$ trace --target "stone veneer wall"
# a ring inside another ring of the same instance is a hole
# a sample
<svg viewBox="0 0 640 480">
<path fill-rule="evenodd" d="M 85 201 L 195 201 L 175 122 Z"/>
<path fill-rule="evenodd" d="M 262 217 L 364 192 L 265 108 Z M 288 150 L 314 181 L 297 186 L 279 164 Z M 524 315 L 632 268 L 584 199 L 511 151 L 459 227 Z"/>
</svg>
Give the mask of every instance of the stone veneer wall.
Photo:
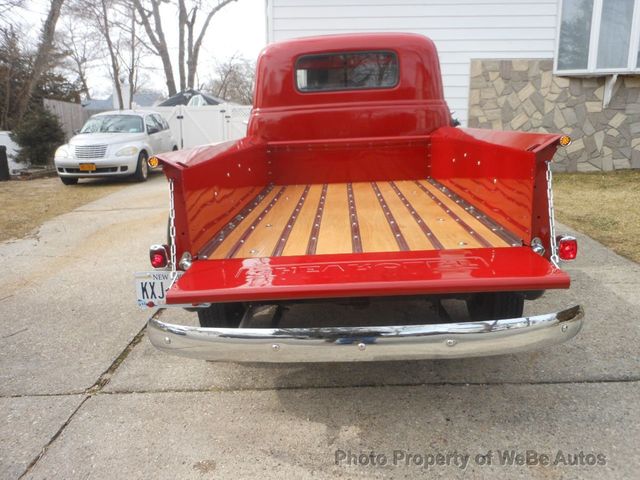
<svg viewBox="0 0 640 480">
<path fill-rule="evenodd" d="M 568 148 L 558 150 L 556 169 L 562 171 L 589 171 L 640 168 L 640 76 L 619 76 L 609 107 L 603 109 L 604 77 L 559 77 L 552 73 L 553 63 L 552 59 L 515 59 L 511 60 L 471 60 L 471 70 L 469 111 L 469 126 L 494 129 L 563 133 L 571 136 L 573 142 Z"/>
</svg>

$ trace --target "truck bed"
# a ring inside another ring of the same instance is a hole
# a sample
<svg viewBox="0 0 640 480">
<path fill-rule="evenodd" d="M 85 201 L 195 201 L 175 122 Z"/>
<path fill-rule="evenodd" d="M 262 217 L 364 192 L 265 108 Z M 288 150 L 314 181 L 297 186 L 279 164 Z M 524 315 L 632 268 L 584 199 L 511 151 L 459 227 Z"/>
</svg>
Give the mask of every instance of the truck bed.
<svg viewBox="0 0 640 480">
<path fill-rule="evenodd" d="M 219 259 L 358 253 L 440 250 L 518 246 L 522 244 L 521 239 L 433 179 L 343 183 L 282 185 L 269 185 L 257 194 L 201 251 L 200 258 Z"/>
</svg>

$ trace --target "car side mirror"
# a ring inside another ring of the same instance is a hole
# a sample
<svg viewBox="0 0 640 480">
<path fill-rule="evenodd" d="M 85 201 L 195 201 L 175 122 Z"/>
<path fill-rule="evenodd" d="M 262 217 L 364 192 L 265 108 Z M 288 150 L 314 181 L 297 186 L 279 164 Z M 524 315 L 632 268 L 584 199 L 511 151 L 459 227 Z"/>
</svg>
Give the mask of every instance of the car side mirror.
<svg viewBox="0 0 640 480">
<path fill-rule="evenodd" d="M 154 134 L 159 132 L 159 129 L 155 127 L 147 127 L 147 130 L 148 134 Z"/>
</svg>

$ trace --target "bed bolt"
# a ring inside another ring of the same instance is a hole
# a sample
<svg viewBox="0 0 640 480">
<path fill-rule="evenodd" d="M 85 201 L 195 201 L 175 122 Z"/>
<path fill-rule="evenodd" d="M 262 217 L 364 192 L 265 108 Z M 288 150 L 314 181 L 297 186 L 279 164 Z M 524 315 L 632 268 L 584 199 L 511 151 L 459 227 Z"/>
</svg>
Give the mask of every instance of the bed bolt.
<svg viewBox="0 0 640 480">
<path fill-rule="evenodd" d="M 446 339 L 446 344 L 448 347 L 452 347 L 456 345 L 457 341 L 453 339 L 448 339 L 447 341 Z"/>
<path fill-rule="evenodd" d="M 278 344 L 273 344 L 272 347 L 271 347 L 274 352 L 278 352 L 280 349 L 280 345 Z"/>
<path fill-rule="evenodd" d="M 364 351 L 366 348 L 366 344 L 364 343 L 359 343 L 358 345 L 358 349 L 362 351 Z"/>
<path fill-rule="evenodd" d="M 171 340 L 170 337 L 166 336 L 164 338 L 164 343 L 168 345 L 171 344 Z"/>
</svg>

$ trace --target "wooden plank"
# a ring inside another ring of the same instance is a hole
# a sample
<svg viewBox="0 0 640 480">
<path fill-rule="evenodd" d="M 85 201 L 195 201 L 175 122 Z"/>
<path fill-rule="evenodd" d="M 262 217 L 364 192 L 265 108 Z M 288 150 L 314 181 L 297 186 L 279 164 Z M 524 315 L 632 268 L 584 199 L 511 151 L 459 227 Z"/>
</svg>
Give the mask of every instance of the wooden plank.
<svg viewBox="0 0 640 480">
<path fill-rule="evenodd" d="M 386 200 L 379 189 L 377 182 L 370 182 L 379 204 L 382 209 L 389 226 L 400 251 L 408 251 L 410 248 L 402 232 L 399 227 L 396 219 L 389 207 Z"/>
<path fill-rule="evenodd" d="M 237 251 L 233 258 L 266 257 L 270 257 L 274 249 L 281 236 L 283 230 L 289 221 L 305 187 L 304 185 L 291 185 L 286 187 L 285 191 L 282 195 L 260 222 Z"/>
<path fill-rule="evenodd" d="M 292 231 L 296 224 L 300 216 L 301 211 L 306 201 L 311 185 L 305 185 L 302 193 L 301 194 L 297 204 L 295 205 L 288 222 L 283 228 L 281 232 L 280 237 L 276 243 L 272 252 L 271 256 L 281 256 Z"/>
<path fill-rule="evenodd" d="M 362 243 L 364 252 L 374 252 L 399 251 L 399 246 L 391 229 L 385 214 L 370 183 L 366 182 L 352 184 L 353 188 L 356 208 L 358 213 L 359 225 L 362 238 Z"/>
<path fill-rule="evenodd" d="M 492 246 L 485 238 L 480 235 L 459 216 L 453 211 L 437 196 L 428 188 L 423 184 L 417 181 L 413 182 L 442 209 L 447 216 L 453 220 L 468 233 L 484 248 L 488 248 Z"/>
<path fill-rule="evenodd" d="M 457 203 L 427 181 L 419 181 L 422 185 L 426 186 L 429 190 L 433 194 L 453 212 L 461 218 L 473 231 L 487 242 L 494 247 L 499 247 L 510 246 L 510 245 L 489 229 Z"/>
<path fill-rule="evenodd" d="M 225 258 L 236 242 L 240 239 L 247 227 L 249 225 L 258 217 L 280 189 L 280 187 L 274 187 L 254 209 L 246 215 L 239 225 L 229 233 L 221 243 L 209 257 L 212 259 L 220 259 Z"/>
<path fill-rule="evenodd" d="M 289 236 L 282 254 L 283 256 L 302 255 L 306 254 L 308 244 L 313 227 L 323 185 L 317 184 L 311 186 L 304 204 L 299 214 L 298 219 L 293 228 Z"/>
<path fill-rule="evenodd" d="M 431 240 L 422 229 L 416 218 L 411 215 L 411 211 L 416 211 L 406 207 L 392 186 L 390 182 L 377 182 L 381 193 L 382 193 L 393 215 L 411 250 L 430 250 L 436 248 Z M 424 225 L 424 220 L 418 216 L 418 218 Z M 432 233 L 431 237 L 435 236 Z"/>
<path fill-rule="evenodd" d="M 424 192 L 412 181 L 397 181 L 396 184 L 405 196 L 411 203 L 419 214 L 425 221 L 444 247 L 446 249 L 475 248 L 481 248 L 481 244 L 462 228 L 440 207 Z"/>
<path fill-rule="evenodd" d="M 474 217 L 483 225 L 494 233 L 508 244 L 512 246 L 519 246 L 522 244 L 522 240 L 490 217 L 450 189 L 444 185 L 430 177 L 427 181 L 436 188 L 444 193 L 451 198 Z"/>
<path fill-rule="evenodd" d="M 325 206 L 316 251 L 317 254 L 341 253 L 352 253 L 351 231 L 348 214 L 349 210 L 347 198 L 347 188 L 346 184 L 329 184 L 328 186 Z"/>
</svg>

